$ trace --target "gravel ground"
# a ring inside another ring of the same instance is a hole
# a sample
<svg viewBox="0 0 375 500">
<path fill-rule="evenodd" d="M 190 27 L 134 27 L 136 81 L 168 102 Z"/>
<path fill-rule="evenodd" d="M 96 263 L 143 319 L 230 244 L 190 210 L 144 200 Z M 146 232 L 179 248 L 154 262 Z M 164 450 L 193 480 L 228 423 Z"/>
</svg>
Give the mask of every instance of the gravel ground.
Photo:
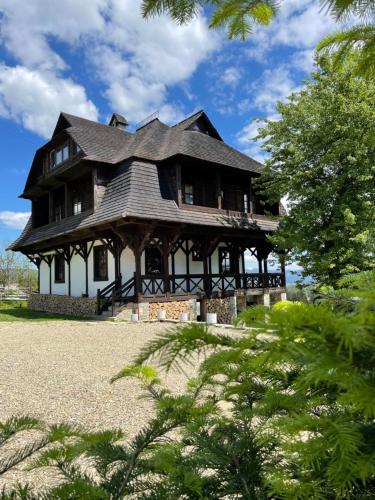
<svg viewBox="0 0 375 500">
<path fill-rule="evenodd" d="M 121 368 L 132 361 L 140 348 L 158 333 L 173 326 L 169 324 L 153 323 L 141 323 L 135 324 L 104 322 L 63 322 L 56 321 L 39 323 L 32 322 L 0 323 L 0 422 L 13 415 L 28 415 L 39 418 L 49 423 L 64 422 L 80 424 L 91 430 L 122 428 L 128 437 L 133 436 L 148 420 L 152 413 L 152 404 L 147 400 L 138 398 L 141 394 L 139 382 L 131 379 L 123 379 L 111 385 L 108 380 Z M 167 375 L 161 374 L 162 381 L 174 392 L 179 392 L 184 389 L 187 377 L 180 373 L 172 372 Z M 21 470 L 10 475 L 11 480 L 27 480 L 36 485 L 46 484 L 48 478 L 41 472 L 26 472 Z M 192 375 L 192 369 L 186 369 L 187 375 Z"/>
</svg>

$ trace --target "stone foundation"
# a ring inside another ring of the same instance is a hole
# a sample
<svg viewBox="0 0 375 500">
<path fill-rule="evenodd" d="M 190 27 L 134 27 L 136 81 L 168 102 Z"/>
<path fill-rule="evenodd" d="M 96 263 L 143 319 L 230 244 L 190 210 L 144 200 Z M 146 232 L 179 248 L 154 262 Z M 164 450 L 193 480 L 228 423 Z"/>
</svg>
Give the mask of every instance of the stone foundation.
<svg viewBox="0 0 375 500">
<path fill-rule="evenodd" d="M 71 297 L 63 295 L 35 294 L 30 295 L 28 302 L 28 306 L 30 310 L 66 315 L 89 317 L 95 316 L 97 303 L 96 298 L 88 297 Z"/>
<path fill-rule="evenodd" d="M 231 297 L 206 299 L 206 313 L 217 313 L 217 319 L 218 323 L 227 324 L 231 324 L 237 315 L 237 307 L 236 296 Z"/>
<path fill-rule="evenodd" d="M 179 320 L 181 313 L 188 313 L 188 317 L 190 321 L 196 320 L 196 300 L 182 300 L 180 301 L 162 302 L 158 303 L 154 302 L 150 302 L 148 305 L 149 311 L 149 319 L 154 320 L 158 319 L 158 310 L 166 310 L 166 320 Z"/>
</svg>

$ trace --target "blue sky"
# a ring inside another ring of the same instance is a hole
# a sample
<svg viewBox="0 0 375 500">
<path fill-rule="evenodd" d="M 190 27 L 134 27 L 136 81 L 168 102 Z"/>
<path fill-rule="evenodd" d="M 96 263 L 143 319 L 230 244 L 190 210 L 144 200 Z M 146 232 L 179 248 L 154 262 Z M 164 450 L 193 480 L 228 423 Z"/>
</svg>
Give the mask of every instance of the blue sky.
<svg viewBox="0 0 375 500">
<path fill-rule="evenodd" d="M 319 1 L 301 0 L 282 0 L 279 14 L 270 27 L 257 30 L 247 42 L 227 42 L 224 33 L 209 30 L 204 11 L 187 26 L 180 27 L 166 17 L 145 21 L 140 17 L 140 0 L 0 0 L 0 167 L 1 171 L 0 198 L 0 243 L 10 241 L 18 235 L 28 216 L 30 202 L 16 198 L 22 191 L 35 150 L 48 140 L 61 110 L 107 123 L 113 111 L 124 114 L 132 126 L 157 110 L 161 120 L 171 124 L 203 107 L 227 142 L 257 159 L 262 158 L 258 146 L 251 141 L 258 129 L 254 119 L 260 117 L 276 118 L 275 103 L 297 90 L 312 68 L 314 46 L 321 37 L 337 28 L 333 20 L 320 10 Z"/>
</svg>

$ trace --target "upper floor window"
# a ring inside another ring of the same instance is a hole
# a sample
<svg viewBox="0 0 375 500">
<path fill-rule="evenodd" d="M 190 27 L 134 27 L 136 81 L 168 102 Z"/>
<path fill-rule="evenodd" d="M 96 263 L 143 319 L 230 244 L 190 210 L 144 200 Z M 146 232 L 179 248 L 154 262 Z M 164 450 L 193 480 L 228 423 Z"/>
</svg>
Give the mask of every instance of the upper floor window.
<svg viewBox="0 0 375 500">
<path fill-rule="evenodd" d="M 73 210 L 73 215 L 76 215 L 82 212 L 82 202 L 80 198 L 76 197 L 74 199 L 73 197 L 72 206 Z"/>
<path fill-rule="evenodd" d="M 64 218 L 64 214 L 63 207 L 62 205 L 58 205 L 54 207 L 54 221 L 60 221 Z"/>
<path fill-rule="evenodd" d="M 183 195 L 183 200 L 184 204 L 193 205 L 194 203 L 194 186 L 191 184 L 184 184 Z"/>
<path fill-rule="evenodd" d="M 65 281 L 65 263 L 64 256 L 60 254 L 56 254 L 54 259 L 55 269 L 55 283 L 64 283 Z"/>
</svg>

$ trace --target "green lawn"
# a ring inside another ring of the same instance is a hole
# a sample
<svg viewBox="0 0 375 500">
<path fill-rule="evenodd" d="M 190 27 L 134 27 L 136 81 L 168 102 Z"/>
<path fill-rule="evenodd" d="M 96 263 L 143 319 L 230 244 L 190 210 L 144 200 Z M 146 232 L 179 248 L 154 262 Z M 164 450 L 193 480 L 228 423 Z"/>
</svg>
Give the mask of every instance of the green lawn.
<svg viewBox="0 0 375 500">
<path fill-rule="evenodd" d="M 0 322 L 19 321 L 31 320 L 38 321 L 65 320 L 86 320 L 89 318 L 83 318 L 79 317 L 54 314 L 40 312 L 29 310 L 26 301 L 15 301 L 9 302 L 5 301 L 1 302 L 0 300 Z"/>
</svg>

